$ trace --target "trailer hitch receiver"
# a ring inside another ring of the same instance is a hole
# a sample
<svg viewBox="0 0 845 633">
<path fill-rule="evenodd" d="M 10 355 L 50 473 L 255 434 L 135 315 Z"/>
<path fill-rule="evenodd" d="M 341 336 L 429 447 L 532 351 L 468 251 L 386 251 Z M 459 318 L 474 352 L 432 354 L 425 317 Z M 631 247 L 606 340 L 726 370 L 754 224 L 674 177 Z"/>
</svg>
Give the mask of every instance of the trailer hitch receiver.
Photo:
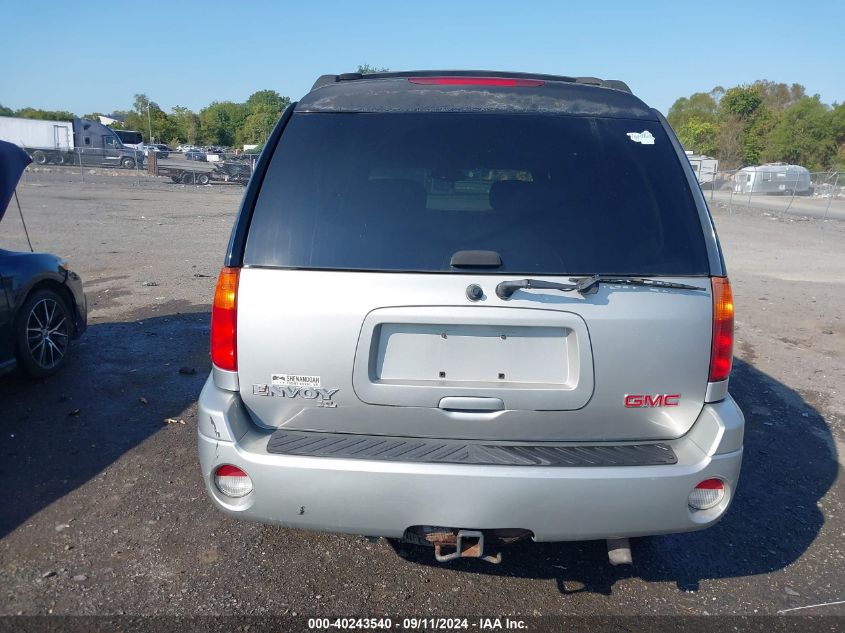
<svg viewBox="0 0 845 633">
<path fill-rule="evenodd" d="M 435 559 L 439 562 L 444 563 L 459 558 L 479 558 L 487 562 L 497 564 L 501 562 L 502 558 L 501 551 L 493 555 L 485 553 L 485 540 L 483 532 L 475 530 L 458 530 L 454 544 L 454 551 L 444 554 L 443 551 L 444 547 L 451 547 L 451 543 L 435 542 Z"/>
</svg>

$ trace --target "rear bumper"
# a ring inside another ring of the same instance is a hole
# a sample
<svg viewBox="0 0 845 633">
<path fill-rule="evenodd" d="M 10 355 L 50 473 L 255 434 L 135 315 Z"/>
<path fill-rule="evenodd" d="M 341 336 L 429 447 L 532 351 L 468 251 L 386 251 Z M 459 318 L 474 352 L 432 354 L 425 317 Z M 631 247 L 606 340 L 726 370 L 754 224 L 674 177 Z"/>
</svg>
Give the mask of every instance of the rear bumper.
<svg viewBox="0 0 845 633">
<path fill-rule="evenodd" d="M 731 398 L 705 406 L 695 426 L 682 438 L 669 442 L 678 457 L 678 464 L 654 466 L 600 467 L 495 466 L 413 463 L 269 454 L 266 449 L 270 434 L 251 425 L 237 393 L 221 390 L 209 379 L 199 400 L 199 453 L 203 478 L 212 500 L 223 512 L 245 519 L 299 528 L 400 538 L 410 526 L 431 525 L 472 529 L 514 528 L 531 530 L 538 541 L 564 541 L 637 536 L 698 530 L 716 523 L 728 508 L 737 484 L 742 456 L 743 415 Z M 243 499 L 235 500 L 222 496 L 212 482 L 214 469 L 221 464 L 233 464 L 249 473 L 255 489 Z M 693 513 L 686 504 L 689 493 L 701 480 L 717 476 L 726 482 L 727 496 L 717 508 Z"/>
</svg>

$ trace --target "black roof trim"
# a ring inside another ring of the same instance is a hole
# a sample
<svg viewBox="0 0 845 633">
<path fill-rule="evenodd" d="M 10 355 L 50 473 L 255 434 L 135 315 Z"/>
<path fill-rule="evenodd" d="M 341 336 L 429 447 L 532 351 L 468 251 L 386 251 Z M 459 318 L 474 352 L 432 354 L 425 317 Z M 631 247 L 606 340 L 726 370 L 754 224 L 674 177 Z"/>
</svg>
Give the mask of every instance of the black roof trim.
<svg viewBox="0 0 845 633">
<path fill-rule="evenodd" d="M 340 82 L 360 80 L 403 78 L 408 77 L 492 77 L 530 79 L 581 84 L 622 91 L 629 93 L 633 93 L 626 83 L 620 80 L 607 80 L 594 77 L 578 76 L 569 76 L 516 72 L 477 70 L 419 70 L 415 71 L 406 71 L 371 73 L 366 74 L 356 73 L 343 73 L 338 75 L 328 74 L 320 76 L 312 87 L 312 91 L 322 87 Z"/>
</svg>

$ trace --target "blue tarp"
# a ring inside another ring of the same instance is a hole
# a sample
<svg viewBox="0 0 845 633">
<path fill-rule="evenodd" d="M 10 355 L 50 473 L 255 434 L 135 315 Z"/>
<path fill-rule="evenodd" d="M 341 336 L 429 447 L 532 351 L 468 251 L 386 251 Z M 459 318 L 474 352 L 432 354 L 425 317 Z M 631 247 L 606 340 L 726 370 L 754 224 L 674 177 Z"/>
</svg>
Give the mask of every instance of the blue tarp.
<svg viewBox="0 0 845 633">
<path fill-rule="evenodd" d="M 20 178 L 24 170 L 31 161 L 31 159 L 24 150 L 13 144 L 5 141 L 0 141 L 0 220 L 2 220 Z"/>
</svg>

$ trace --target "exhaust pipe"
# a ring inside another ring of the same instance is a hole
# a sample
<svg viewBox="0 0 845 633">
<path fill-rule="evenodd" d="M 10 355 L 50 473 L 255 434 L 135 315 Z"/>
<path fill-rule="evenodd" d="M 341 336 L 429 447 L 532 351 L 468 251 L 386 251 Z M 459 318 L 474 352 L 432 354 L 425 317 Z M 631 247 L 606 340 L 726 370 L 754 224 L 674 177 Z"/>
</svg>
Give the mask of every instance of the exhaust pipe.
<svg viewBox="0 0 845 633">
<path fill-rule="evenodd" d="M 632 565 L 632 556 L 630 548 L 630 543 L 628 538 L 617 538 L 615 539 L 607 539 L 607 546 L 609 561 L 613 566 L 624 565 Z"/>
</svg>

